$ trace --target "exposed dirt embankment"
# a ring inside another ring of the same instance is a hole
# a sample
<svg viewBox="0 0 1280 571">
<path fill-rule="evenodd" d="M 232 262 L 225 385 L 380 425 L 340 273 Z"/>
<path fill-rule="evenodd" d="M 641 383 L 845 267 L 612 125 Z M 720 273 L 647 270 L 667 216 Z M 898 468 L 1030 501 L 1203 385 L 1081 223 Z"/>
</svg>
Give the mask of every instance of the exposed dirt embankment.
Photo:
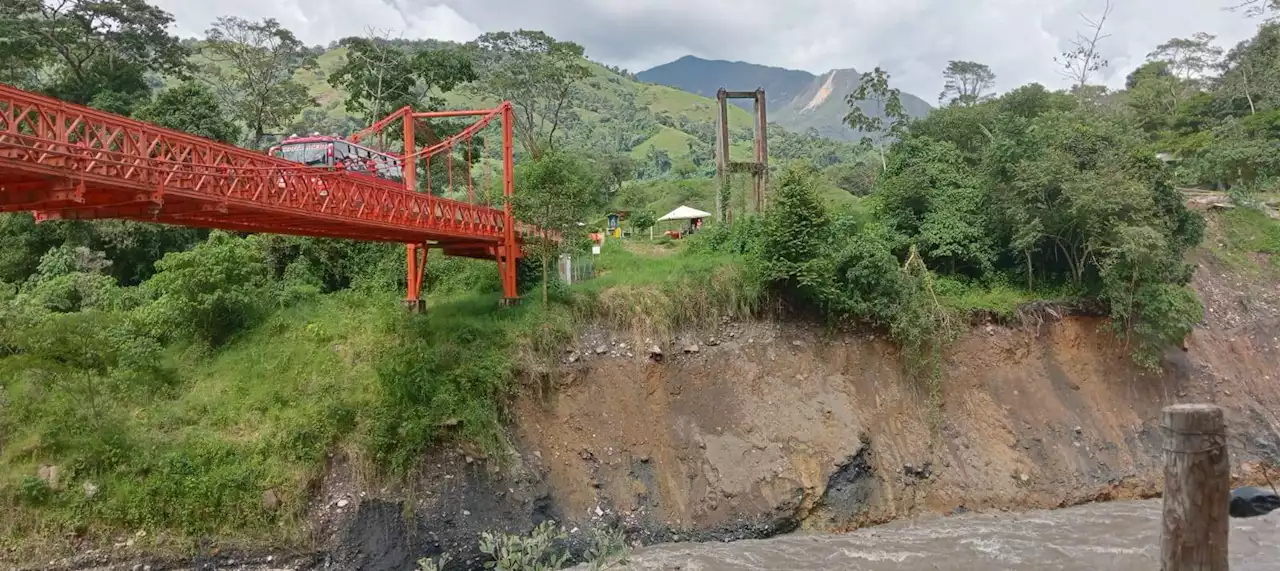
<svg viewBox="0 0 1280 571">
<path fill-rule="evenodd" d="M 566 523 L 580 539 L 592 526 L 620 525 L 639 541 L 720 540 L 765 536 L 800 528 L 837 531 L 891 519 L 975 510 L 1047 508 L 1097 500 L 1153 496 L 1158 492 L 1162 457 L 1159 415 L 1163 406 L 1180 402 L 1216 402 L 1228 410 L 1235 464 L 1276 456 L 1280 431 L 1280 291 L 1266 281 L 1238 279 L 1206 258 L 1194 284 L 1206 300 L 1207 318 L 1182 348 L 1170 349 L 1162 373 L 1140 371 L 1102 318 L 1076 317 L 1024 326 L 978 325 L 949 349 L 941 378 L 941 410 L 930 404 L 928 382 L 906 379 L 896 346 L 871 334 L 832 334 L 801 324 L 727 323 L 716 331 L 661 341 L 661 360 L 650 354 L 649 343 L 593 330 L 566 352 L 563 374 L 538 390 L 527 390 L 513 405 L 513 451 L 501 469 L 456 450 L 432 460 L 418 489 L 409 494 L 408 519 L 396 518 L 406 503 L 363 500 L 353 514 L 329 525 L 330 560 L 368 569 L 399 569 L 423 553 L 472 553 L 454 561 L 462 567 L 479 564 L 471 544 L 479 529 L 525 530 L 547 517 Z M 1236 468 L 1244 480 L 1252 471 Z"/>
<path fill-rule="evenodd" d="M 979 328 L 953 347 L 942 378 L 943 408 L 936 429 L 925 384 L 903 379 L 895 347 L 871 337 L 823 337 L 808 328 L 758 324 L 736 326 L 714 346 L 702 341 L 696 353 L 679 350 L 661 363 L 606 357 L 578 365 L 546 400 L 523 398 L 517 407 L 518 433 L 528 461 L 544 471 L 557 506 L 571 519 L 589 518 L 598 506 L 646 530 L 663 528 L 690 538 L 747 535 L 801 526 L 832 531 L 919 513 L 972 509 L 1053 507 L 1103 498 L 1146 496 L 1156 492 L 1161 461 L 1160 408 L 1174 402 L 1217 402 L 1229 408 L 1233 430 L 1243 438 L 1239 444 L 1264 452 L 1274 451 L 1280 360 L 1274 324 L 1250 332 L 1205 330 L 1192 338 L 1186 352 L 1171 352 L 1167 374 L 1150 375 L 1133 368 L 1123 348 L 1098 319 L 1070 318 L 1035 329 Z"/>
<path fill-rule="evenodd" d="M 579 548 L 592 526 L 621 525 L 637 541 L 717 540 L 765 536 L 798 528 L 836 531 L 896 518 L 974 510 L 1045 508 L 1103 499 L 1145 497 L 1158 493 L 1161 462 L 1160 408 L 1177 402 L 1216 402 L 1228 410 L 1234 464 L 1276 455 L 1280 441 L 1280 293 L 1273 284 L 1236 278 L 1204 259 L 1195 281 L 1207 307 L 1207 318 L 1182 348 L 1169 351 L 1162 374 L 1145 373 L 1132 365 L 1125 348 L 1100 318 L 1072 317 L 1032 326 L 979 325 L 950 347 L 941 378 L 941 410 L 931 405 L 927 383 L 905 379 L 896 346 L 874 335 L 830 334 L 809 325 L 729 322 L 716 331 L 661 342 L 661 360 L 650 355 L 649 345 L 594 330 L 567 353 L 561 376 L 539 390 L 528 389 L 513 405 L 512 451 L 506 459 L 482 458 L 476 451 L 448 450 L 424 461 L 422 479 L 410 490 L 365 489 L 338 457 L 312 513 L 319 552 L 281 567 L 279 558 L 241 569 L 312 568 L 407 569 L 419 557 L 446 551 L 456 556 L 450 568 L 478 568 L 475 536 L 486 529 L 520 533 L 550 517 L 572 529 Z"/>
</svg>

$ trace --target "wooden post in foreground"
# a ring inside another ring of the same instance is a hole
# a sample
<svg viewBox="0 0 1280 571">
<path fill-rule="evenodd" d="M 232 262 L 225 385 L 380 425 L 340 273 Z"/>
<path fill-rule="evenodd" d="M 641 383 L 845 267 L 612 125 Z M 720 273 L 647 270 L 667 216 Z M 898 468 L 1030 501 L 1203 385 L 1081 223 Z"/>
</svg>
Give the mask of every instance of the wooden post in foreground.
<svg viewBox="0 0 1280 571">
<path fill-rule="evenodd" d="M 1161 571 L 1228 571 L 1228 555 L 1230 478 L 1224 415 L 1220 407 L 1204 404 L 1181 404 L 1164 408 L 1162 418 L 1165 462 L 1161 551 Z"/>
</svg>

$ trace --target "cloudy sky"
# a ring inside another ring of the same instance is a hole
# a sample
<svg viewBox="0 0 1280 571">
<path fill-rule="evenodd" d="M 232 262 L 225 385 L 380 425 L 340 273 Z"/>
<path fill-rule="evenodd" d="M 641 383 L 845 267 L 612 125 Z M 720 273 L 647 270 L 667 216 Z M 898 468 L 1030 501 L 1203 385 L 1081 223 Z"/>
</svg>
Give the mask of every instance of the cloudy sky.
<svg viewBox="0 0 1280 571">
<path fill-rule="evenodd" d="M 592 59 L 638 71 L 690 54 L 705 58 L 748 61 L 821 73 L 837 67 L 868 70 L 878 65 L 890 70 L 895 83 L 931 102 L 943 84 L 939 75 L 949 59 L 964 59 L 988 63 L 997 74 L 1000 90 L 1035 81 L 1056 87 L 1065 84 L 1052 60 L 1083 25 L 1080 14 L 1100 15 L 1104 0 L 222 0 L 150 0 L 176 15 L 179 36 L 199 36 L 218 15 L 235 15 L 252 19 L 274 17 L 309 44 L 322 44 L 377 27 L 408 38 L 429 37 L 463 42 L 487 31 L 535 28 L 584 45 Z M 1222 9 L 1240 0 L 1115 0 L 1102 50 L 1112 64 L 1105 74 L 1111 86 L 1121 85 L 1126 74 L 1140 64 L 1153 47 L 1172 37 L 1185 37 L 1201 31 L 1217 35 L 1219 43 L 1228 47 L 1251 35 L 1259 22 Z"/>
</svg>

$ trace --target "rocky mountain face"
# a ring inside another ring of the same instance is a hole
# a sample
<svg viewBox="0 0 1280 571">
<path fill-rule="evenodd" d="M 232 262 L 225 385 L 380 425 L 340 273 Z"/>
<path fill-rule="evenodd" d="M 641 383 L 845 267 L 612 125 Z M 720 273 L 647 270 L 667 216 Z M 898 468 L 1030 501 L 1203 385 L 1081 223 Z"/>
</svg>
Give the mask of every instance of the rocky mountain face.
<svg viewBox="0 0 1280 571">
<path fill-rule="evenodd" d="M 637 74 L 637 78 L 644 82 L 668 86 L 712 98 L 720 87 L 736 90 L 766 89 L 770 120 L 794 132 L 807 132 L 812 129 L 822 136 L 841 140 L 856 141 L 862 136 L 843 122 L 849 108 L 845 98 L 860 85 L 860 73 L 854 69 L 837 69 L 818 76 L 807 72 L 740 62 L 708 60 L 688 56 Z M 903 92 L 902 101 L 906 113 L 912 117 L 923 117 L 933 108 L 918 96 Z M 863 111 L 872 116 L 883 116 L 883 107 L 864 102 Z M 749 100 L 734 102 L 748 109 L 751 104 Z"/>
</svg>

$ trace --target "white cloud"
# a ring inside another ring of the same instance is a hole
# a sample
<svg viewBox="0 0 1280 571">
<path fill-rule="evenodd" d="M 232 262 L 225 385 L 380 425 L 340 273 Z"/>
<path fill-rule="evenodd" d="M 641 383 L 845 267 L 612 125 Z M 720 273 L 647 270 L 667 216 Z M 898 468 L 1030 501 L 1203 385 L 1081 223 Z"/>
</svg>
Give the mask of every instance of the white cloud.
<svg viewBox="0 0 1280 571">
<path fill-rule="evenodd" d="M 407 38 L 432 38 L 455 41 L 467 41 L 482 33 L 480 29 L 460 16 L 449 6 L 423 6 L 411 9 L 407 6 L 376 0 L 225 0 L 217 3 L 204 0 L 148 0 L 175 15 L 178 34 L 182 37 L 201 37 L 216 17 L 231 15 L 252 20 L 274 18 L 309 45 L 324 45 L 343 37 L 366 34 L 369 29 L 390 30 Z"/>
<path fill-rule="evenodd" d="M 638 71 L 688 54 L 824 72 L 837 67 L 867 70 L 878 65 L 889 70 L 897 84 L 929 101 L 941 88 L 940 74 L 949 59 L 967 59 L 989 64 L 998 75 L 998 87 L 1005 90 L 1034 80 L 1056 88 L 1065 84 L 1052 60 L 1083 25 L 1079 13 L 1100 14 L 1104 0 L 723 0 L 275 0 L 227 0 L 215 3 L 204 0 L 152 0 L 175 15 L 181 36 L 199 36 L 216 16 L 230 14 L 252 19 L 275 17 L 309 44 L 325 44 L 340 37 L 362 34 L 369 27 L 395 30 L 409 38 L 429 37 L 457 41 L 469 40 L 482 32 L 520 28 L 544 30 L 556 37 L 584 44 L 591 58 Z M 1202 31 L 1218 35 L 1220 44 L 1227 48 L 1252 34 L 1258 22 L 1221 9 L 1231 0 L 1114 0 L 1115 8 L 1108 24 L 1102 51 L 1112 64 L 1102 75 L 1114 87 L 1160 42 Z"/>
</svg>

